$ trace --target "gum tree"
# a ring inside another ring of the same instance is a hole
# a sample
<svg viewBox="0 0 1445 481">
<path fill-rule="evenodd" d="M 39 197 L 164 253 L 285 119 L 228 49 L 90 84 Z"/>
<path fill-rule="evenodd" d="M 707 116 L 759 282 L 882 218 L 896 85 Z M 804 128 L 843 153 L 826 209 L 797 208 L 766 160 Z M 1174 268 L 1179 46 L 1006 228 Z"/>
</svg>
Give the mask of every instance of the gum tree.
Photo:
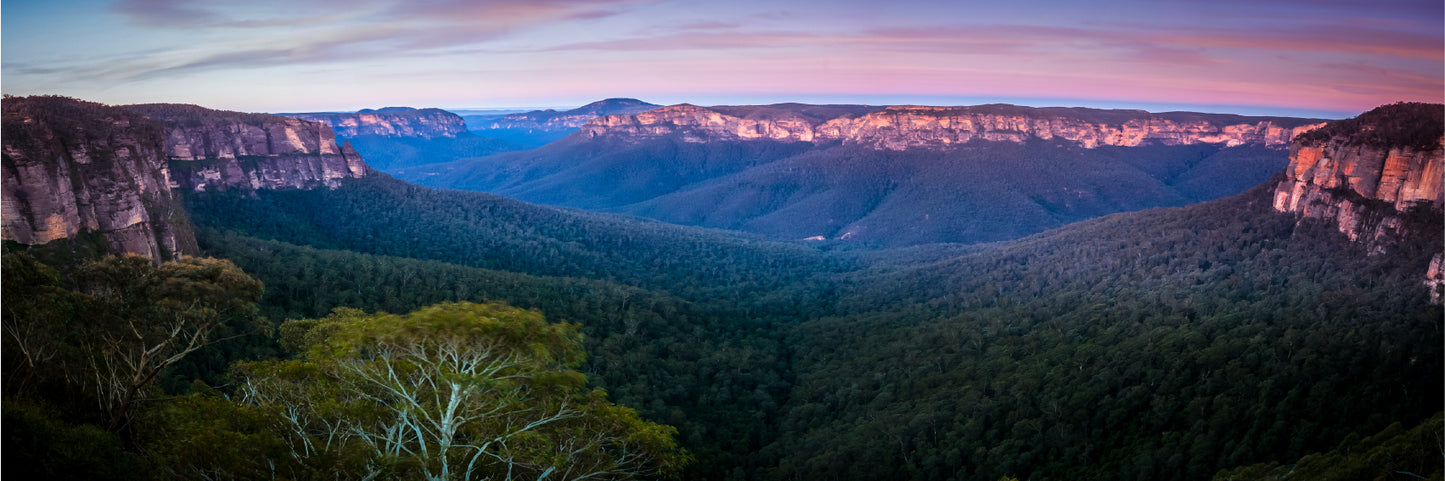
<svg viewBox="0 0 1445 481">
<path fill-rule="evenodd" d="M 573 369 L 582 362 L 581 335 L 576 325 L 547 323 L 540 314 L 497 304 L 448 303 L 425 308 L 407 315 L 368 314 L 352 309 L 339 309 L 326 319 L 290 321 L 282 327 L 283 346 L 308 348 L 295 360 L 239 364 L 236 372 L 241 382 L 237 395 L 241 402 L 280 414 L 280 433 L 295 460 L 308 469 L 347 473 L 355 478 L 454 479 L 625 479 L 674 475 L 688 459 L 672 439 L 675 429 L 641 420 L 633 410 L 609 403 L 601 390 L 585 391 L 585 376 Z"/>
</svg>

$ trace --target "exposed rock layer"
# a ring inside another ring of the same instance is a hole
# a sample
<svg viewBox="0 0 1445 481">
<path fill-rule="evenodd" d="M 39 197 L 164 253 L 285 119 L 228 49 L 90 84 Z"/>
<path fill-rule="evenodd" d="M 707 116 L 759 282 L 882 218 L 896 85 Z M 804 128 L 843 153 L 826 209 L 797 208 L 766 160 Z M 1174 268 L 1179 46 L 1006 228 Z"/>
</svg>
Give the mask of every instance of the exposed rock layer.
<svg viewBox="0 0 1445 481">
<path fill-rule="evenodd" d="M 343 178 L 365 176 L 371 171 L 349 146 L 337 145 L 331 129 L 324 124 L 270 115 L 217 111 L 189 105 L 158 104 L 114 107 L 61 97 L 4 98 L 3 238 L 25 244 L 42 244 L 95 232 L 110 251 L 143 254 L 159 261 L 197 252 L 183 208 L 171 189 L 264 189 L 337 187 Z"/>
<path fill-rule="evenodd" d="M 394 107 L 377 110 L 365 110 L 355 113 L 311 113 L 281 114 L 285 116 L 325 124 L 331 127 L 335 134 L 344 138 L 368 135 L 427 138 L 454 137 L 467 131 L 464 120 L 458 115 L 436 108 L 419 109 Z"/>
<path fill-rule="evenodd" d="M 25 244 L 42 244 L 87 232 L 98 233 L 111 251 L 139 253 L 160 261 L 196 252 L 194 237 L 186 224 L 184 211 L 170 189 L 161 126 L 137 114 L 124 109 L 59 97 L 4 98 L 3 105 L 3 169 L 3 238 Z"/>
<path fill-rule="evenodd" d="M 610 115 L 597 118 L 581 128 L 583 136 L 623 136 L 637 138 L 679 135 L 688 142 L 727 140 L 761 140 L 809 142 L 837 141 L 885 150 L 945 147 L 977 140 L 1019 142 L 1030 139 L 1061 140 L 1089 148 L 1101 146 L 1136 146 L 1151 142 L 1165 145 L 1218 144 L 1229 146 L 1256 144 L 1284 148 L 1294 136 L 1317 127 L 1324 123 L 1292 119 L 1182 113 L 1154 114 L 1138 111 L 1055 108 L 1043 109 L 1002 105 L 952 107 L 893 106 L 860 113 L 849 109 L 805 111 L 806 106 L 780 106 L 707 108 L 683 104 L 630 115 Z"/>
<path fill-rule="evenodd" d="M 347 145 L 337 145 L 334 133 L 326 124 L 272 115 L 217 111 L 189 105 L 152 104 L 126 107 L 161 122 L 167 130 L 164 141 L 165 151 L 170 160 L 172 186 L 195 191 L 238 188 L 248 190 L 264 189 L 336 187 L 342 178 L 360 178 L 370 171 L 359 155 Z"/>
<path fill-rule="evenodd" d="M 1443 235 L 1439 232 L 1408 232 L 1405 214 L 1413 209 L 1425 209 L 1438 218 L 1445 203 L 1445 190 L 1441 187 L 1445 172 L 1445 137 L 1438 136 L 1445 127 L 1445 105 L 1398 104 L 1379 108 L 1353 119 L 1330 125 L 1328 137 L 1302 139 L 1291 148 L 1291 162 L 1285 172 L 1285 179 L 1276 186 L 1273 204 L 1277 211 L 1296 213 L 1303 218 L 1331 219 L 1346 236 L 1368 246 L 1372 254 L 1383 253 L 1387 246 L 1408 235 Z M 1427 269 L 1426 284 L 1432 288 L 1432 302 L 1439 302 L 1445 279 L 1441 272 L 1441 255 L 1437 253 Z M 1426 132 L 1435 132 L 1434 141 L 1392 142 L 1380 139 L 1406 139 L 1410 136 L 1391 135 L 1390 129 L 1398 129 L 1402 121 L 1409 121 L 1409 130 L 1417 130 L 1424 123 Z"/>
</svg>

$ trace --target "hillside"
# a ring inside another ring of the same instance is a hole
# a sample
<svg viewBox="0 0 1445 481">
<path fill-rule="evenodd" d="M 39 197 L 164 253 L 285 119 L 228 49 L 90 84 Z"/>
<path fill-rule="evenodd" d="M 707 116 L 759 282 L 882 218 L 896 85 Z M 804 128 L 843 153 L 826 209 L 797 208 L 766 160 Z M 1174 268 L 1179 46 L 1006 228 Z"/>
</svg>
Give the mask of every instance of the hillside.
<svg viewBox="0 0 1445 481">
<path fill-rule="evenodd" d="M 1348 434 L 1367 435 L 1395 421 L 1414 423 L 1439 410 L 1442 370 L 1440 308 L 1429 306 L 1416 267 L 1442 247 L 1439 236 L 1424 236 L 1385 255 L 1372 256 L 1324 223 L 1296 225 L 1292 216 L 1273 212 L 1266 187 L 1238 196 L 1194 206 L 1112 215 L 927 265 L 865 272 L 845 283 L 836 314 L 799 324 L 788 332 L 797 376 L 778 440 L 766 450 L 759 479 L 997 479 L 1006 475 L 1055 479 L 1205 479 L 1221 468 L 1293 458 L 1329 449 Z M 1421 229 L 1442 229 L 1438 219 Z"/>
<path fill-rule="evenodd" d="M 351 182 L 332 190 L 264 191 L 249 195 L 199 193 L 186 197 L 186 207 L 201 226 L 237 231 L 245 235 L 310 246 L 429 260 L 538 275 L 591 278 L 670 292 L 691 300 L 715 295 L 762 295 L 815 274 L 843 267 L 816 248 L 727 231 L 681 227 L 653 221 L 536 206 L 484 193 L 438 190 L 414 186 L 378 174 Z"/>
<path fill-rule="evenodd" d="M 1302 223 L 1271 208 L 1269 185 L 1232 198 L 1186 207 L 1116 215 L 962 253 L 916 249 L 839 257 L 833 270 L 808 261 L 770 268 L 782 246 L 705 248 L 686 237 L 654 237 L 641 252 L 619 245 L 581 257 L 513 247 L 536 233 L 567 240 L 567 234 L 507 213 L 523 204 L 497 203 L 478 218 L 523 229 L 488 229 L 494 248 L 436 243 L 471 237 L 415 210 L 427 204 L 401 200 L 414 195 L 447 205 L 483 194 L 415 191 L 384 203 L 366 193 L 384 184 L 326 191 L 262 193 L 260 199 L 220 203 L 215 195 L 197 196 L 191 204 L 199 223 L 210 226 L 217 211 L 255 219 L 299 205 L 329 205 L 327 218 L 358 228 L 316 238 L 317 220 L 274 220 L 257 227 L 232 219 L 225 226 L 285 239 L 373 252 L 416 252 L 448 259 L 476 259 L 507 250 L 522 253 L 511 261 L 491 261 L 503 269 L 589 276 L 588 262 L 613 272 L 609 279 L 652 286 L 715 309 L 731 306 L 754 326 L 748 331 L 669 341 L 667 358 L 691 352 L 702 338 L 740 345 L 726 360 L 765 384 L 754 408 L 717 418 L 741 437 L 710 437 L 715 425 L 696 421 L 709 403 L 690 396 L 662 400 L 644 390 L 633 393 L 649 414 L 689 428 L 680 434 L 689 449 L 705 454 L 692 477 L 714 479 L 740 465 L 755 479 L 827 478 L 996 479 L 1006 474 L 1113 480 L 1118 474 L 1155 479 L 1206 479 L 1218 470 L 1323 451 L 1348 434 L 1374 432 L 1394 421 L 1413 423 L 1431 414 L 1443 400 L 1433 394 L 1441 391 L 1440 307 L 1430 305 L 1415 266 L 1442 248 L 1440 237 L 1418 237 L 1373 257 L 1326 222 Z M 590 239 L 620 239 L 641 226 L 592 221 L 579 225 Z M 379 231 L 369 226 L 398 221 L 394 215 L 367 224 L 377 204 L 412 212 L 411 226 Z M 722 393 L 706 376 L 667 382 L 669 393 Z M 741 428 L 735 423 L 754 414 L 770 427 Z M 904 448 L 876 449 L 881 436 Z M 717 271 L 721 257 L 741 269 Z M 739 287 L 757 285 L 762 276 L 773 280 L 758 290 Z M 570 294 L 542 290 L 536 299 Z M 388 239 L 408 239 L 405 249 Z M 435 237 L 422 232 L 456 232 Z"/>
<path fill-rule="evenodd" d="M 830 239 L 863 246 L 899 246 L 938 242 L 985 242 L 1012 239 L 1100 215 L 1160 206 L 1176 206 L 1233 195 L 1265 180 L 1288 163 L 1284 149 L 1293 135 L 1320 124 L 1306 119 L 1270 118 L 1176 112 L 1161 113 L 1010 106 L 942 107 L 777 104 L 769 106 L 673 106 L 636 114 L 601 116 L 570 137 L 537 149 L 394 171 L 399 178 L 429 186 L 484 191 L 531 202 L 648 217 L 673 223 L 748 231 L 782 239 Z"/>
</svg>

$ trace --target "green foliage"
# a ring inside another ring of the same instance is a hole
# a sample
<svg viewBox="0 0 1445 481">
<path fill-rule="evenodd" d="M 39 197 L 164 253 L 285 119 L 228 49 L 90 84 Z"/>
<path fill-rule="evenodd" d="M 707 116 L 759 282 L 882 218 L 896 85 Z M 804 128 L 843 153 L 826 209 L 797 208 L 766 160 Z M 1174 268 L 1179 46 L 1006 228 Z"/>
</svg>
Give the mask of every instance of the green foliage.
<svg viewBox="0 0 1445 481">
<path fill-rule="evenodd" d="M 96 423 L 134 443 L 132 421 L 148 402 L 162 392 L 155 382 L 172 367 L 192 353 L 224 338 L 251 333 L 264 326 L 255 316 L 254 303 L 261 297 L 262 285 L 223 260 L 190 258 L 156 265 L 148 258 L 133 255 L 113 256 L 81 265 L 71 274 L 75 281 L 73 288 L 53 270 L 22 252 L 4 253 L 4 310 L 6 394 L 19 398 L 43 400 L 57 405 L 63 418 Z"/>
<path fill-rule="evenodd" d="M 1223 468 L 1300 455 L 1328 447 L 1352 433 L 1379 429 L 1393 421 L 1414 422 L 1437 410 L 1442 401 L 1441 309 L 1427 304 L 1419 270 L 1441 246 L 1441 238 L 1429 236 L 1374 257 L 1324 224 L 1295 225 L 1294 217 L 1272 212 L 1265 187 L 1239 197 L 1200 206 L 1113 216 L 931 264 L 883 269 L 858 275 L 839 294 L 839 315 L 803 322 L 790 332 L 796 378 L 777 442 L 763 451 L 761 479 L 823 478 L 996 479 L 1004 474 L 1055 479 L 1201 479 Z"/>
<path fill-rule="evenodd" d="M 108 257 L 82 266 L 74 273 L 78 286 L 87 298 L 85 337 L 73 341 L 88 352 L 89 371 L 96 372 L 93 388 L 110 417 L 109 430 L 126 430 L 137 404 L 150 397 L 159 376 L 191 354 L 217 341 L 250 334 L 264 333 L 268 325 L 256 315 L 255 303 L 261 296 L 264 285 L 239 270 L 230 261 L 207 258 L 187 258 L 157 266 L 149 258 L 133 255 Z"/>
<path fill-rule="evenodd" d="M 585 376 L 571 369 L 582 362 L 581 335 L 576 325 L 547 323 L 540 314 L 496 304 L 451 303 L 428 307 L 404 316 L 382 314 L 363 316 L 344 310 L 330 317 L 288 331 L 303 339 L 320 339 L 296 360 L 240 363 L 237 367 L 242 402 L 281 417 L 279 436 L 305 471 L 324 474 L 340 468 L 361 477 L 381 475 L 398 479 L 491 479 L 499 476 L 630 479 L 677 473 L 688 458 L 672 440 L 674 429 L 640 420 L 632 410 L 610 405 L 601 391 L 584 392 Z"/>
<path fill-rule="evenodd" d="M 140 456 L 124 450 L 122 440 L 114 434 L 94 425 L 73 423 L 56 417 L 57 408 L 40 403 L 6 396 L 3 406 L 4 453 L 6 458 L 5 476 L 17 479 L 133 480 L 146 478 L 151 467 Z"/>
<path fill-rule="evenodd" d="M 408 185 L 380 175 L 350 180 L 336 190 L 286 191 L 258 191 L 252 196 L 235 193 L 187 194 L 187 207 L 198 226 L 231 229 L 250 236 L 322 248 L 351 250 L 365 253 L 441 261 L 460 265 L 540 275 L 597 279 L 670 292 L 689 299 L 724 298 L 770 293 L 818 272 L 840 269 L 835 260 L 812 248 L 786 243 L 765 241 L 750 235 L 698 229 L 681 229 L 671 225 L 615 216 L 565 211 L 530 205 L 482 193 L 440 191 Z"/>
<path fill-rule="evenodd" d="M 260 309 L 271 319 L 364 316 L 362 310 L 402 312 L 445 301 L 501 302 L 541 311 L 546 317 L 581 324 L 588 356 L 583 367 L 592 386 L 606 389 L 616 402 L 639 409 L 647 419 L 679 427 L 684 444 L 699 458 L 689 477 L 735 465 L 774 436 L 772 425 L 788 393 L 787 351 L 777 319 L 743 314 L 744 309 L 763 310 L 731 297 L 728 304 L 694 303 L 666 294 L 608 282 L 574 278 L 542 277 L 472 268 L 444 263 L 302 247 L 202 229 L 199 236 L 207 254 L 230 259 L 268 285 Z M 296 352 L 317 341 L 319 319 L 290 320 L 279 327 L 281 345 Z M 786 289 L 774 294 L 784 300 L 797 301 Z"/>
<path fill-rule="evenodd" d="M 1340 481 L 1368 479 L 1387 480 L 1442 480 L 1441 441 L 1445 434 L 1445 417 L 1439 413 L 1407 431 L 1398 423 L 1393 423 L 1377 434 L 1363 439 L 1353 436 L 1347 438 L 1331 451 L 1307 455 L 1290 465 L 1281 466 L 1277 463 L 1258 464 L 1220 472 L 1213 478 L 1217 481 L 1291 480 Z"/>
<path fill-rule="evenodd" d="M 589 334 L 587 370 L 622 403 L 638 407 L 649 419 L 678 426 L 678 439 L 699 457 L 687 477 L 993 479 L 1001 477 L 1200 479 L 1220 469 L 1324 449 L 1350 433 L 1421 419 L 1440 401 L 1434 394 L 1399 401 L 1401 385 L 1413 393 L 1440 393 L 1439 308 L 1426 307 L 1416 271 L 1441 244 L 1429 236 L 1397 246 L 1386 256 L 1368 256 L 1329 227 L 1271 212 L 1267 187 L 1218 203 L 1108 217 L 1009 243 L 834 255 L 672 227 L 627 223 L 585 213 L 546 211 L 477 194 L 407 190 L 382 182 L 349 185 L 333 192 L 239 198 L 196 197 L 208 222 L 274 238 L 374 252 L 447 252 L 442 260 L 474 259 L 470 252 L 530 252 L 492 264 L 508 270 L 546 275 L 604 276 L 609 282 L 525 276 L 436 263 L 302 248 L 213 231 L 202 235 L 212 254 L 234 256 L 263 274 L 289 317 L 322 315 L 329 307 L 353 305 L 369 309 L 439 300 L 503 299 L 582 324 Z M 613 282 L 666 289 L 668 293 L 622 290 Z M 560 256 L 531 246 L 572 245 Z M 1423 224 L 1409 231 L 1439 231 Z"/>
<path fill-rule="evenodd" d="M 74 344 L 68 342 L 76 327 L 83 309 L 83 299 L 68 289 L 55 269 L 38 261 L 25 252 L 6 252 L 3 256 L 3 277 L 3 318 L 4 336 L 0 340 L 0 350 L 4 356 L 4 391 L 7 396 L 31 393 L 68 376 L 68 361 L 80 356 Z"/>
<path fill-rule="evenodd" d="M 1300 134 L 1295 140 L 1299 145 L 1318 146 L 1335 139 L 1342 139 L 1347 144 L 1357 144 L 1386 149 L 1397 148 L 1411 148 L 1424 151 L 1439 150 L 1441 137 L 1445 134 L 1445 105 L 1413 102 L 1400 102 L 1375 108 L 1354 118 L 1332 122 L 1321 128 Z"/>
<path fill-rule="evenodd" d="M 163 479 L 195 479 L 224 480 L 269 479 L 280 473 L 293 473 L 302 471 L 284 441 L 275 434 L 283 422 L 279 414 L 230 400 L 201 384 L 190 393 L 144 413 L 140 430 L 149 456 L 163 472 Z"/>
<path fill-rule="evenodd" d="M 64 275 L 23 252 L 7 251 L 3 256 L 4 317 L 5 418 L 7 474 L 47 479 L 147 479 L 181 457 L 193 463 L 207 456 L 197 447 L 234 441 L 215 438 L 210 425 L 196 425 L 173 413 L 175 406 L 161 401 L 166 395 L 156 382 L 195 351 L 228 338 L 257 331 L 263 324 L 255 315 L 255 302 L 261 297 L 262 285 L 225 260 L 191 258 L 159 264 L 141 256 L 112 256 L 82 264 Z M 158 432 L 189 432 L 178 445 L 192 451 L 147 451 Z"/>
</svg>

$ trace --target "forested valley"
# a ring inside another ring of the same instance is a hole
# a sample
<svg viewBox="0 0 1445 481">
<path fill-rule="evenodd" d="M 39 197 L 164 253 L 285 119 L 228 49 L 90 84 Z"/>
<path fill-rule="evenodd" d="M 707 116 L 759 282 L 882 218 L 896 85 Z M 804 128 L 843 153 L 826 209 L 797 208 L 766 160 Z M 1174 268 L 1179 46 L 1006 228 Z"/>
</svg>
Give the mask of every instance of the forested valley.
<svg viewBox="0 0 1445 481">
<path fill-rule="evenodd" d="M 309 456 L 284 455 L 297 439 L 257 407 L 263 393 L 271 403 L 336 393 L 273 389 L 306 385 L 306 373 L 348 366 L 347 347 L 396 338 L 365 327 L 440 316 L 477 322 L 567 323 L 529 352 L 552 352 L 534 377 L 556 383 L 538 403 L 583 402 L 599 424 L 640 438 L 654 465 L 619 477 L 676 475 L 688 479 L 1211 479 L 1256 479 L 1315 452 L 1359 472 L 1440 473 L 1428 419 L 1442 406 L 1442 314 L 1409 268 L 1442 248 L 1439 236 L 1417 236 L 1373 257 L 1327 224 L 1272 211 L 1268 183 L 1239 196 L 1193 206 L 1117 214 L 1005 243 L 866 251 L 771 241 L 739 233 L 680 227 L 638 219 L 533 206 L 485 194 L 425 189 L 379 176 L 349 181 L 336 190 L 192 193 L 185 202 L 204 255 L 227 261 L 188 261 L 155 273 L 117 258 L 73 267 L 62 261 L 79 242 L 64 241 L 28 249 L 8 244 L 5 271 L 6 325 L 76 326 L 6 337 L 6 375 L 40 389 L 7 389 L 6 436 L 48 462 L 12 468 L 43 476 L 195 478 L 205 473 L 309 480 L 339 466 L 370 466 L 386 477 L 432 476 L 446 455 L 423 461 L 395 456 L 367 465 L 360 440 Z M 120 319 L 127 310 L 207 321 L 213 328 L 205 345 L 159 370 L 119 411 L 105 390 L 68 374 L 112 362 L 93 347 L 121 332 L 87 327 L 93 318 Z M 246 292 L 227 305 L 155 303 L 173 289 L 201 293 Z M 1424 213 L 1409 220 L 1417 232 L 1440 232 L 1439 217 Z M 517 449 L 510 460 L 539 474 L 544 462 Z M 31 345 L 50 347 L 50 362 L 27 363 Z M 571 427 L 559 424 L 534 439 L 562 439 Z M 275 456 L 289 461 L 268 468 L 246 463 Z M 593 466 L 616 446 L 593 450 Z M 314 411 L 315 423 L 340 415 Z"/>
</svg>

